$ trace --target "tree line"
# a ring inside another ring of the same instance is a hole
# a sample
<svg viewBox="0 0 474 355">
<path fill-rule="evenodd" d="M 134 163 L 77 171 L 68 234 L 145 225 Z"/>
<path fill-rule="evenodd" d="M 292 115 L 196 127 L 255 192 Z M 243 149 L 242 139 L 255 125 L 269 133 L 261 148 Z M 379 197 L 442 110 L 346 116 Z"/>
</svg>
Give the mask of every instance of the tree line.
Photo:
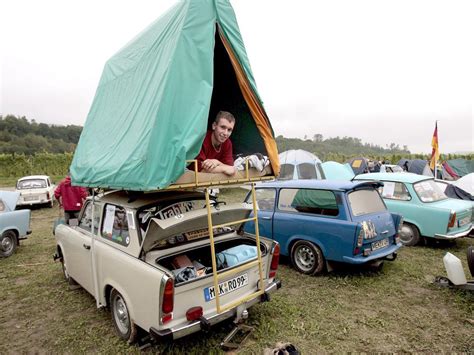
<svg viewBox="0 0 474 355">
<path fill-rule="evenodd" d="M 0 154 L 16 154 L 33 155 L 40 152 L 55 153 L 70 153 L 74 152 L 82 130 L 82 126 L 70 125 L 65 126 L 57 125 L 51 125 L 43 123 L 38 123 L 34 120 L 28 120 L 25 116 L 20 117 L 9 115 L 4 116 L 0 115 Z"/>
</svg>

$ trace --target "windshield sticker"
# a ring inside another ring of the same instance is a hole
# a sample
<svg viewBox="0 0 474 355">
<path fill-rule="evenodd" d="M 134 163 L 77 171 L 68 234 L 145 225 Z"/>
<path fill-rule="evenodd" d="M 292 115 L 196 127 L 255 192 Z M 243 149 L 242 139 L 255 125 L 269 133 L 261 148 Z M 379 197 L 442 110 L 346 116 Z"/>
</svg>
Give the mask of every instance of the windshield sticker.
<svg viewBox="0 0 474 355">
<path fill-rule="evenodd" d="M 382 195 L 385 197 L 393 197 L 394 195 L 395 187 L 395 183 L 393 182 L 384 182 L 384 185 Z"/>
<path fill-rule="evenodd" d="M 113 205 L 107 205 L 106 208 L 106 212 L 105 219 L 103 227 L 103 234 L 109 236 L 111 236 L 113 231 L 114 220 L 115 212 L 115 206 Z"/>
</svg>

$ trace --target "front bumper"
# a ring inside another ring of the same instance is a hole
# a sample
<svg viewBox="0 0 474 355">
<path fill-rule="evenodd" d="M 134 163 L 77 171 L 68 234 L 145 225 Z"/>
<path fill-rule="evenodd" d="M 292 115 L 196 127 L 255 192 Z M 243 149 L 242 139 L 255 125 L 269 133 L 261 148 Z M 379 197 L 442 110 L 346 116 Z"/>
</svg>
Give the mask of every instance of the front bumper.
<svg viewBox="0 0 474 355">
<path fill-rule="evenodd" d="M 453 234 L 435 234 L 434 238 L 438 239 L 449 240 L 455 239 L 467 236 L 474 230 L 474 226 L 470 226 L 472 227 L 470 228 L 465 231 L 459 233 Z"/>
<path fill-rule="evenodd" d="M 386 248 L 379 250 L 368 256 L 359 255 L 357 256 L 343 256 L 343 262 L 353 264 L 364 264 L 376 260 L 394 260 L 396 257 L 396 251 L 403 245 L 400 243 L 396 244 L 393 244 Z"/>
<path fill-rule="evenodd" d="M 237 311 L 237 307 L 236 307 L 227 311 L 205 319 L 194 321 L 181 327 L 175 328 L 168 328 L 160 330 L 151 327 L 149 331 L 150 335 L 157 341 L 168 341 L 175 340 L 207 328 L 211 326 L 234 316 L 236 316 Z M 281 287 L 281 280 L 274 280 L 270 285 L 266 287 L 264 294 L 248 301 L 244 303 L 246 309 L 260 302 L 270 300 L 269 294 L 274 292 Z"/>
</svg>

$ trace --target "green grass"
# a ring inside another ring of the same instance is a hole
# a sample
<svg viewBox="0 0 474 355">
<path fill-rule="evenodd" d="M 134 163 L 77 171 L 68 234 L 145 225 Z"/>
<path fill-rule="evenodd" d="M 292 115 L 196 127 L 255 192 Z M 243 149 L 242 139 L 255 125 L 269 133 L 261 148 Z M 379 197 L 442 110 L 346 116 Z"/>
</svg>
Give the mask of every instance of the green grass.
<svg viewBox="0 0 474 355">
<path fill-rule="evenodd" d="M 287 260 L 283 260 L 278 271 L 284 287 L 272 295 L 271 302 L 258 305 L 250 309 L 248 323 L 256 328 L 241 348 L 240 353 L 262 353 L 263 348 L 272 347 L 278 342 L 292 342 L 303 354 L 324 352 L 472 352 L 474 341 L 474 293 L 438 287 L 431 282 L 436 275 L 445 275 L 442 259 L 447 250 L 461 258 L 467 275 L 466 247 L 474 244 L 474 239 L 462 239 L 454 246 L 421 246 L 401 249 L 397 260 L 391 263 L 387 262 L 380 272 L 348 266 L 318 277 L 311 277 L 294 272 Z M 37 208 L 32 211 L 32 234 L 10 258 L 0 260 L 0 353 L 16 352 L 25 353 L 87 353 L 91 352 L 110 353 L 139 353 L 138 346 L 130 346 L 116 337 L 107 309 L 97 309 L 93 297 L 81 289 L 71 291 L 62 276 L 60 264 L 52 261 L 55 243 L 51 230 L 53 219 L 60 214 L 56 205 L 54 208 Z M 181 354 L 219 352 L 219 345 L 233 324 L 228 322 L 214 328 L 208 333 L 199 333 L 169 344 L 158 344 L 150 351 Z M 240 201 L 247 192 L 222 190 L 227 200 Z"/>
</svg>

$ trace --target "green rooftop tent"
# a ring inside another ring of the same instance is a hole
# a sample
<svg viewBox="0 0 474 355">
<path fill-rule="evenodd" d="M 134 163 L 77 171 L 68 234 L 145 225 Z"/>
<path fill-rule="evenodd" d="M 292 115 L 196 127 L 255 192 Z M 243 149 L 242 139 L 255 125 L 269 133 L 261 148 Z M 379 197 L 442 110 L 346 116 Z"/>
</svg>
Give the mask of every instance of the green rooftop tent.
<svg viewBox="0 0 474 355">
<path fill-rule="evenodd" d="M 200 150 L 206 131 L 211 125 L 218 111 L 223 110 L 233 113 L 236 118 L 236 124 L 231 138 L 235 153 L 250 154 L 258 152 L 268 155 L 275 176 L 279 173 L 278 154 L 271 125 L 260 100 L 233 9 L 228 0 L 187 0 L 178 3 L 107 61 L 71 165 L 72 182 L 80 186 L 113 188 L 140 191 L 166 188 L 184 173 L 187 160 L 194 159 Z"/>
</svg>

